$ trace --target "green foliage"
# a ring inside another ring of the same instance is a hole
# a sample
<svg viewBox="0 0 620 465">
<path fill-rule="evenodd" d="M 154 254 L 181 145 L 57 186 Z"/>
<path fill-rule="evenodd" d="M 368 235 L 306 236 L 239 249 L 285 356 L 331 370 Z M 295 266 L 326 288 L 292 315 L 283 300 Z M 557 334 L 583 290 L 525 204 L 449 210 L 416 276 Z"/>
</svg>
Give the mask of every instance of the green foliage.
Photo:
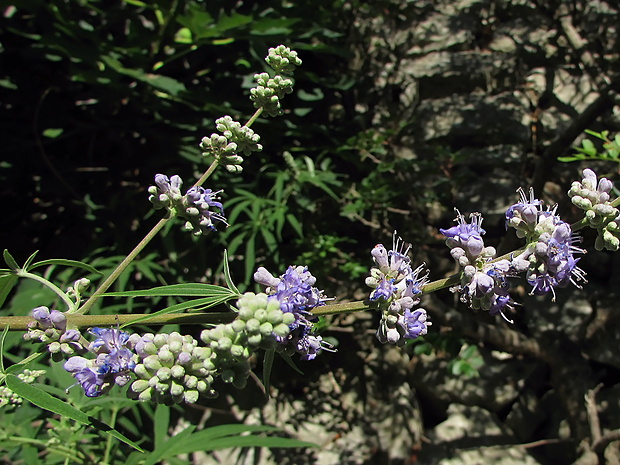
<svg viewBox="0 0 620 465">
<path fill-rule="evenodd" d="M 586 133 L 603 142 L 598 148 L 592 140 L 584 138 L 581 147 L 575 147 L 577 154 L 570 156 L 559 157 L 558 160 L 564 162 L 591 160 L 597 160 L 619 162 L 620 152 L 620 134 L 617 134 L 613 139 L 609 137 L 609 131 L 603 131 L 599 133 L 591 130 L 585 130 Z"/>
</svg>

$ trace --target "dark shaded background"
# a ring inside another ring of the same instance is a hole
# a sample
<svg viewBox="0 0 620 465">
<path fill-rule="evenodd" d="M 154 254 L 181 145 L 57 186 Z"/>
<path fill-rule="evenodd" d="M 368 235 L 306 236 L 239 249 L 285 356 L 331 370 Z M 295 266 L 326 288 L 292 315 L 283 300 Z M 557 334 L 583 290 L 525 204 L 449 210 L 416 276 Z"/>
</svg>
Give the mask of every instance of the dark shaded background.
<svg viewBox="0 0 620 465">
<path fill-rule="evenodd" d="M 148 288 L 157 282 L 219 281 L 223 247 L 231 250 L 233 275 L 243 284 L 258 264 L 279 274 L 291 263 L 307 263 L 327 293 L 341 300 L 364 298 L 363 278 L 370 263 L 369 251 L 377 241 L 389 245 L 394 228 L 413 246 L 415 263 L 428 262 L 433 280 L 455 272 L 437 228 L 450 226 L 456 205 L 463 213 L 482 211 L 487 242 L 503 253 L 521 245 L 517 239 L 505 237 L 503 216 L 518 186 L 532 186 L 569 221 L 579 219 L 564 194 L 583 166 L 559 163 L 556 157 L 569 154 L 585 129 L 618 131 L 619 123 L 618 9 L 610 2 L 561 1 L 557 2 L 518 1 L 236 2 L 158 1 L 145 6 L 131 2 L 28 0 L 14 7 L 5 2 L 0 23 L 0 107 L 2 151 L 0 186 L 5 211 L 0 244 L 21 261 L 36 249 L 42 258 L 90 259 L 105 269 L 129 251 L 160 217 L 149 210 L 146 190 L 157 172 L 182 175 L 188 186 L 205 168 L 197 143 L 214 130 L 214 120 L 227 113 L 243 122 L 254 111 L 247 97 L 253 72 L 263 71 L 267 48 L 283 43 L 297 50 L 305 64 L 295 74 L 295 92 L 284 100 L 285 116 L 258 120 L 252 128 L 260 134 L 265 150 L 246 159 L 242 176 L 216 173 L 208 187 L 225 189 L 224 206 L 236 215 L 237 228 L 194 240 L 175 226 L 152 243 L 122 285 Z M 512 326 L 465 308 L 447 291 L 429 297 L 425 305 L 433 319 L 432 333 L 421 350 L 381 348 L 372 335 L 377 319 L 369 314 L 340 317 L 325 334 L 339 338 L 340 350 L 303 367 L 306 377 L 293 378 L 284 364 L 275 366 L 275 400 L 266 405 L 252 388 L 236 395 L 235 419 L 277 424 L 306 439 L 324 438 L 322 449 L 305 456 L 309 463 L 483 463 L 571 463 L 579 458 L 618 464 L 617 446 L 593 434 L 584 396 L 597 386 L 602 431 L 617 431 L 619 368 L 617 350 L 620 334 L 616 305 L 617 259 L 613 254 L 592 252 L 579 263 L 591 276 L 587 288 L 559 290 L 557 300 L 529 298 L 525 286 L 514 286 L 515 299 L 523 302 Z M 485 361 L 475 379 L 453 369 L 466 347 L 475 347 L 475 359 Z M 599 174 L 613 177 L 618 166 L 600 162 L 591 164 Z M 251 192 L 259 211 L 241 207 L 245 192 Z M 303 463 L 298 455 L 279 457 L 276 463 Z M 293 218 L 279 225 L 272 218 L 284 211 Z M 283 160 L 285 150 L 295 156 L 296 170 Z M 452 436 L 444 430 L 454 421 Z"/>
</svg>

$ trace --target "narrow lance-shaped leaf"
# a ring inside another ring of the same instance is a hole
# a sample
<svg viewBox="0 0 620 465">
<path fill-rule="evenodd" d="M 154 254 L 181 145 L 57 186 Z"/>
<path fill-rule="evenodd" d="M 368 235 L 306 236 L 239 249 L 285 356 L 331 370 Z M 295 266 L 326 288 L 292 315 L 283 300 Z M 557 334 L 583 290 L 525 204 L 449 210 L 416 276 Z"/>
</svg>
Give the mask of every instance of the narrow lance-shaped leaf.
<svg viewBox="0 0 620 465">
<path fill-rule="evenodd" d="M 184 283 L 157 287 L 144 290 L 117 292 L 110 292 L 103 295 L 105 296 L 128 297 L 150 297 L 173 296 L 191 296 L 214 297 L 223 297 L 228 296 L 232 298 L 239 296 L 238 292 L 235 292 L 222 286 L 202 283 Z"/>
<path fill-rule="evenodd" d="M 36 268 L 53 265 L 65 266 L 69 267 L 80 268 L 95 274 L 103 274 L 90 264 L 74 260 L 64 259 L 49 259 L 38 262 L 31 265 L 27 262 L 24 268 L 30 271 Z"/>
<path fill-rule="evenodd" d="M 142 448 L 109 426 L 64 402 L 37 388 L 24 382 L 14 375 L 8 374 L 6 378 L 7 387 L 20 396 L 41 408 L 72 419 L 83 424 L 88 425 L 105 432 L 133 447 L 139 451 L 144 452 Z"/>
<path fill-rule="evenodd" d="M 17 263 L 10 253 L 9 253 L 7 249 L 4 249 L 3 253 L 3 257 L 10 269 L 14 270 L 18 270 L 19 268 L 18 264 Z"/>
<path fill-rule="evenodd" d="M 241 295 L 240 291 L 238 289 L 234 283 L 231 276 L 230 271 L 230 269 L 228 259 L 228 253 L 226 249 L 224 251 L 224 259 L 223 264 L 225 280 L 227 285 L 229 289 L 236 293 L 236 294 Z"/>
</svg>

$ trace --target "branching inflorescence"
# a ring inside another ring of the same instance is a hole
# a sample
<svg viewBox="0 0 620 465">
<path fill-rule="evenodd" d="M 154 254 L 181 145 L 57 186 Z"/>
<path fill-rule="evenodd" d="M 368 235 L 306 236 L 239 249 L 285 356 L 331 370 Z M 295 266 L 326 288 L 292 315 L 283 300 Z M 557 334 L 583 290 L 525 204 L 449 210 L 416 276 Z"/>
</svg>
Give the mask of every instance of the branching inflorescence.
<svg viewBox="0 0 620 465">
<path fill-rule="evenodd" d="M 324 292 L 315 286 L 316 279 L 305 266 L 289 266 L 278 278 L 261 266 L 254 274 L 254 281 L 264 287 L 264 293 L 239 293 L 232 284 L 228 300 L 237 299 L 229 322 L 206 325 L 198 338 L 176 332 L 156 334 L 131 334 L 120 329 L 93 327 L 89 333 L 96 338 L 90 344 L 69 317 L 84 314 L 121 273 L 127 264 L 162 227 L 162 221 L 82 305 L 82 297 L 90 282 L 86 279 L 78 280 L 65 293 L 46 280 L 18 267 L 10 255 L 4 254 L 13 274 L 40 280 L 54 291 L 68 307 L 66 312 L 41 306 L 32 310 L 24 339 L 46 344 L 54 360 L 65 360 L 64 366 L 89 397 L 99 397 L 115 386 L 127 386 L 130 398 L 166 404 L 197 402 L 200 396 L 211 398 L 217 396 L 217 380 L 243 389 L 251 372 L 251 357 L 258 349 L 286 356 L 298 354 L 302 360 L 314 360 L 321 351 L 334 351 L 333 346 L 316 333 L 317 311 L 329 304 Z M 581 240 L 572 227 L 557 215 L 557 207 L 546 207 L 531 191 L 518 190 L 519 200 L 506 211 L 506 222 L 526 244 L 518 251 L 498 258 L 495 248 L 484 244 L 483 216 L 473 212 L 468 219 L 457 210 L 456 225 L 440 230 L 460 271 L 451 282 L 461 301 L 474 309 L 481 309 L 510 321 L 507 315 L 516 305 L 509 292 L 511 279 L 523 274 L 534 295 L 551 294 L 554 300 L 556 288 L 585 283 L 585 273 L 577 265 L 585 250 L 578 246 Z M 283 46 L 270 49 L 266 61 L 276 74 L 260 73 L 255 75 L 257 86 L 250 90 L 250 98 L 257 111 L 244 125 L 227 116 L 216 119 L 215 125 L 218 132 L 202 139 L 200 147 L 212 164 L 202 177 L 183 194 L 181 177 L 156 174 L 155 185 L 149 187 L 149 199 L 155 209 L 167 211 L 163 222 L 179 217 L 187 230 L 198 236 L 217 230 L 218 223 L 228 226 L 219 190 L 203 189 L 202 184 L 219 164 L 233 174 L 241 171 L 244 157 L 261 150 L 260 137 L 249 126 L 262 114 L 273 116 L 282 114 L 281 99 L 292 90 L 293 82 L 290 76 L 301 61 L 295 52 Z M 413 269 L 408 255 L 411 249 L 394 231 L 392 249 L 377 244 L 371 252 L 374 264 L 365 282 L 372 290 L 368 299 L 359 309 L 373 308 L 381 314 L 376 336 L 381 343 L 402 345 L 427 333 L 431 325 L 426 310 L 419 306 L 423 294 L 440 288 L 430 281 L 425 263 Z M 589 226 L 597 230 L 596 249 L 618 250 L 620 243 L 620 213 L 609 199 L 614 184 L 606 178 L 599 179 L 591 169 L 584 169 L 582 181 L 574 181 L 569 193 L 573 204 L 585 211 L 585 218 L 578 226 Z M 0 391 L 0 405 L 18 402 L 10 392 Z M 24 372 L 23 379 L 35 379 L 40 372 Z"/>
</svg>

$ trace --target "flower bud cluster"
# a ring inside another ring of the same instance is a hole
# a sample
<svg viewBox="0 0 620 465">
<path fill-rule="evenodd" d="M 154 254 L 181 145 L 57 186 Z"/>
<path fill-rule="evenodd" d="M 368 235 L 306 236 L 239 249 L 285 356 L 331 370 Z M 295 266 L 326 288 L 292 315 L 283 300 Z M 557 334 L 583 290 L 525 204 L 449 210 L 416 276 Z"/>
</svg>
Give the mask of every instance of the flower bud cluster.
<svg viewBox="0 0 620 465">
<path fill-rule="evenodd" d="M 211 348 L 199 347 L 197 341 L 191 336 L 173 332 L 169 334 L 159 334 L 155 335 L 148 333 L 141 336 L 133 334 L 129 339 L 139 359 L 133 370 L 138 379 L 131 384 L 129 395 L 141 401 L 152 401 L 169 405 L 180 402 L 195 403 L 200 395 L 208 397 L 216 397 L 216 393 L 211 387 L 213 380 L 213 370 L 207 367 L 213 354 Z"/>
<path fill-rule="evenodd" d="M 86 351 L 80 342 L 82 335 L 77 329 L 67 329 L 67 319 L 65 314 L 57 310 L 50 311 L 48 307 L 42 306 L 32 310 L 31 315 L 35 321 L 28 323 L 28 330 L 23 337 L 26 341 L 40 342 L 47 344 L 48 350 L 55 361 L 60 361 L 66 356 L 70 356 L 76 353 L 82 353 Z"/>
<path fill-rule="evenodd" d="M 457 209 L 457 225 L 447 229 L 439 229 L 446 238 L 446 245 L 450 246 L 452 256 L 463 269 L 460 285 L 451 288 L 452 292 L 459 292 L 461 301 L 465 303 L 471 308 L 488 311 L 492 315 L 500 314 L 509 322 L 504 313 L 505 308 L 513 308 L 513 302 L 508 292 L 509 286 L 507 278 L 511 276 L 514 271 L 511 262 L 507 260 L 492 261 L 496 255 L 495 247 L 485 247 L 482 237 L 486 232 L 481 226 L 483 219 L 480 213 L 470 214 L 471 221 L 467 224 L 464 216 Z"/>
<path fill-rule="evenodd" d="M 585 211 L 585 217 L 588 222 L 589 226 L 597 230 L 598 234 L 595 243 L 595 249 L 600 251 L 606 249 L 613 251 L 617 251 L 620 245 L 620 211 L 611 204 L 610 199 L 610 193 L 613 188 L 613 182 L 605 178 L 597 179 L 597 175 L 590 169 L 584 169 L 582 182 L 574 181 L 568 193 L 572 203 L 579 208 Z"/>
<path fill-rule="evenodd" d="M 176 216 L 185 220 L 184 229 L 192 232 L 196 236 L 204 234 L 216 229 L 213 221 L 219 221 L 228 226 L 222 203 L 218 201 L 221 191 L 214 191 L 200 187 L 191 187 L 185 195 L 181 195 L 181 187 L 183 182 L 179 176 L 175 175 L 170 178 L 162 174 L 156 174 L 155 179 L 155 186 L 150 186 L 148 190 L 149 194 L 149 200 L 156 209 L 166 208 L 170 216 Z"/>
<path fill-rule="evenodd" d="M 17 405 L 21 404 L 23 399 L 9 388 L 6 386 L 0 386 L 0 408 L 8 404 Z M 16 376 L 22 381 L 27 384 L 32 384 L 39 377 L 47 373 L 43 370 L 32 370 L 26 369 L 21 373 Z"/>
<path fill-rule="evenodd" d="M 282 74 L 291 75 L 302 62 L 298 57 L 297 53 L 289 48 L 281 45 L 277 47 L 269 49 L 268 55 L 265 59 L 268 64 L 277 74 L 272 77 L 267 73 L 258 73 L 253 76 L 258 85 L 250 90 L 250 98 L 253 102 L 254 108 L 262 108 L 263 112 L 272 117 L 283 114 L 280 101 L 286 94 L 290 94 L 293 89 L 293 83 L 292 79 L 282 76 Z"/>
<path fill-rule="evenodd" d="M 333 346 L 325 341 L 323 341 L 321 336 L 314 334 L 314 323 L 318 322 L 318 317 L 314 316 L 311 311 L 315 307 L 324 305 L 325 298 L 322 291 L 313 286 L 317 279 L 303 266 L 289 266 L 286 272 L 278 278 L 274 276 L 263 267 L 259 267 L 253 276 L 257 283 L 266 286 L 266 292 L 269 296 L 270 301 L 278 302 L 280 308 L 283 312 L 294 315 L 294 321 L 289 325 L 290 333 L 285 337 L 277 336 L 278 343 L 276 350 L 283 351 L 289 355 L 300 353 L 302 360 L 313 360 L 321 350 L 333 350 Z"/>
<path fill-rule="evenodd" d="M 427 320 L 427 315 L 424 308 L 412 309 L 419 304 L 423 286 L 428 283 L 428 273 L 424 273 L 425 265 L 420 266 L 413 270 L 408 255 L 410 248 L 394 231 L 393 240 L 393 248 L 389 251 L 381 244 L 377 244 L 371 252 L 373 260 L 377 266 L 370 269 L 370 275 L 365 281 L 366 285 L 373 289 L 370 295 L 370 300 L 376 302 L 378 308 L 381 312 L 381 320 L 376 335 L 377 339 L 382 343 L 402 345 L 409 339 L 413 339 L 426 334 L 431 322 Z"/>
<path fill-rule="evenodd" d="M 247 291 L 237 302 L 238 316 L 234 321 L 228 324 L 220 324 L 210 329 L 204 330 L 201 335 L 201 339 L 212 352 L 212 356 L 204 363 L 212 371 L 219 374 L 224 382 L 229 383 L 240 389 L 245 387 L 250 371 L 249 357 L 258 349 L 275 349 L 280 339 L 287 337 L 290 332 L 289 326 L 295 321 L 294 316 L 281 310 L 277 301 L 269 300 L 267 294 L 255 294 Z"/>
<path fill-rule="evenodd" d="M 287 74 L 290 75 L 295 71 L 296 67 L 301 66 L 302 62 L 299 58 L 297 52 L 283 45 L 280 45 L 276 47 L 268 49 L 268 55 L 265 59 L 269 66 L 277 73 Z"/>
<path fill-rule="evenodd" d="M 225 116 L 216 120 L 216 127 L 223 135 L 213 134 L 209 137 L 204 137 L 201 142 L 200 147 L 204 151 L 202 155 L 206 157 L 212 157 L 221 162 L 229 172 L 241 172 L 243 159 L 238 153 L 242 153 L 247 156 L 256 151 L 262 151 L 263 145 L 259 144 L 260 136 L 247 126 L 242 126 L 239 122 L 235 121 L 229 116 Z"/>
<path fill-rule="evenodd" d="M 281 108 L 280 99 L 286 95 L 292 93 L 293 89 L 293 80 L 277 75 L 271 78 L 268 73 L 259 73 L 254 75 L 254 78 L 257 83 L 256 87 L 250 89 L 250 98 L 253 102 L 254 108 L 263 108 L 263 112 L 267 113 L 271 117 L 279 116 L 283 113 Z"/>
<path fill-rule="evenodd" d="M 69 286 L 67 290 L 67 295 L 77 303 L 81 302 L 81 297 L 83 293 L 87 290 L 91 283 L 89 279 L 85 278 L 80 279 L 75 281 L 72 286 Z"/>
</svg>

